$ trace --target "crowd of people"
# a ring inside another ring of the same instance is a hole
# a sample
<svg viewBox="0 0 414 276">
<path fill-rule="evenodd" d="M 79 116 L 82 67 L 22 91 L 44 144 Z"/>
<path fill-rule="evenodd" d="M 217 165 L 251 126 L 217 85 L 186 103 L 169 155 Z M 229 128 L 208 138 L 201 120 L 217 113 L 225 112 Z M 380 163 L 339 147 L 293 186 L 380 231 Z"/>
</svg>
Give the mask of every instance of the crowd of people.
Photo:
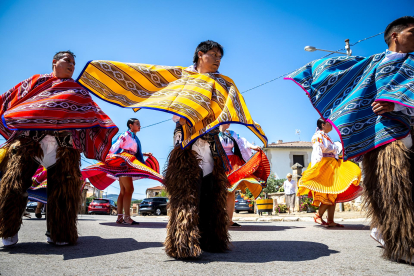
<svg viewBox="0 0 414 276">
<path fill-rule="evenodd" d="M 229 227 L 241 227 L 232 220 L 236 190 L 250 191 L 256 199 L 265 187 L 270 173 L 269 161 L 260 147 L 251 144 L 229 128 L 232 123 L 246 125 L 267 147 L 267 138 L 260 125 L 253 120 L 245 102 L 233 80 L 218 72 L 225 50 L 219 43 L 209 40 L 199 43 L 194 53 L 192 66 L 186 67 L 126 63 L 100 60 L 88 62 L 76 81 L 72 79 L 75 66 L 75 54 L 70 51 L 59 51 L 52 59 L 52 73 L 31 76 L 0 96 L 1 134 L 7 141 L 0 149 L 0 235 L 6 248 L 18 243 L 18 235 L 28 198 L 39 202 L 35 217 L 41 216 L 41 204 L 46 204 L 47 216 L 47 242 L 56 245 L 76 244 L 78 233 L 76 222 L 81 192 L 86 178 L 98 189 L 104 189 L 119 180 L 118 215 L 115 223 L 130 225 L 140 224 L 131 218 L 130 207 L 135 180 L 147 178 L 162 182 L 169 195 L 169 217 L 165 247 L 166 254 L 176 259 L 197 258 L 204 252 L 226 252 L 230 247 Z M 414 159 L 411 122 L 414 112 L 414 56 L 409 53 L 414 51 L 414 17 L 406 16 L 395 20 L 386 27 L 384 35 L 388 48 L 385 52 L 367 58 L 350 56 L 320 59 L 310 63 L 287 76 L 303 89 L 320 115 L 312 142 L 313 149 L 310 164 L 297 183 L 288 174 L 284 186 L 289 213 L 294 211 L 295 195 L 307 195 L 318 210 L 314 218 L 315 222 L 326 227 L 345 227 L 333 221 L 337 203 L 350 201 L 363 194 L 372 229 L 371 236 L 382 245 L 385 259 L 413 261 L 414 252 L 414 170 L 410 167 Z M 137 134 L 141 127 L 138 118 L 130 118 L 126 123 L 128 130 L 114 139 L 119 129 L 91 98 L 90 92 L 112 104 L 137 110 L 144 108 L 175 114 L 172 119 L 176 126 L 173 135 L 173 148 L 168 157 L 166 167 L 161 176 L 157 159 L 150 153 L 144 153 Z M 99 162 L 80 171 L 80 153 Z M 328 133 L 335 127 L 342 141 L 333 143 Z M 355 162 L 362 162 L 364 180 L 361 186 L 361 169 Z M 322 218 L 327 211 L 327 222 Z"/>
</svg>

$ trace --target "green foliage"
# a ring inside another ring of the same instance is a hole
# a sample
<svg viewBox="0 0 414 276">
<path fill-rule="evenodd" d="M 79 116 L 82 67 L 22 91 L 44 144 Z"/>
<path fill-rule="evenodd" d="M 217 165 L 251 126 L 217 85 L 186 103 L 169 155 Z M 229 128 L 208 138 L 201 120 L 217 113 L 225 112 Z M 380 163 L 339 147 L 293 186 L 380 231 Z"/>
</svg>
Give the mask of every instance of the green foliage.
<svg viewBox="0 0 414 276">
<path fill-rule="evenodd" d="M 263 189 L 263 191 L 262 192 L 266 194 L 273 193 L 280 191 L 281 186 L 283 189 L 283 184 L 286 179 L 276 179 L 274 174 L 271 174 L 268 179 L 267 182 L 267 187 Z"/>
<path fill-rule="evenodd" d="M 169 196 L 168 192 L 164 189 L 162 190 L 161 191 L 158 195 L 158 197 L 169 197 Z"/>
<path fill-rule="evenodd" d="M 286 213 L 287 211 L 287 206 L 283 204 L 279 204 L 275 209 L 276 212 L 279 213 Z"/>
<path fill-rule="evenodd" d="M 131 201 L 131 204 L 137 204 L 141 203 L 143 200 L 139 199 L 141 200 L 137 200 Z M 131 206 L 132 206 L 133 205 L 131 205 Z"/>
</svg>

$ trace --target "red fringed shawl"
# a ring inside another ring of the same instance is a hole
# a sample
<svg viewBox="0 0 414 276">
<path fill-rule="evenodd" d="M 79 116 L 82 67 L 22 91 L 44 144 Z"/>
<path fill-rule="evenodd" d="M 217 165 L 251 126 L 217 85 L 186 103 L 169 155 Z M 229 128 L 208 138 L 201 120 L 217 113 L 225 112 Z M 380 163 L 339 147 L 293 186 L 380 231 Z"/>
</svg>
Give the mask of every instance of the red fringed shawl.
<svg viewBox="0 0 414 276">
<path fill-rule="evenodd" d="M 92 99 L 88 91 L 83 88 L 72 79 L 58 79 L 52 74 L 46 74 L 44 75 L 35 75 L 19 84 L 0 96 L 0 114 L 2 122 L 0 126 L 0 134 L 6 139 L 10 139 L 14 131 L 33 130 L 72 130 L 74 146 L 83 151 L 84 155 L 88 158 L 104 161 L 107 154 L 111 146 L 112 138 L 119 130 L 112 121 L 99 107 Z"/>
</svg>

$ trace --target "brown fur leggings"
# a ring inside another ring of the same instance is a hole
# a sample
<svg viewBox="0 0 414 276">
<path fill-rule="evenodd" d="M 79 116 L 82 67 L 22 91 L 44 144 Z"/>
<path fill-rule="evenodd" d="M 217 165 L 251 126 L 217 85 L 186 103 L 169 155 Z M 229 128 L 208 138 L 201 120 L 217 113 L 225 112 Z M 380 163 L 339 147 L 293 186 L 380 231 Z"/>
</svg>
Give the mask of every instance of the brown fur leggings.
<svg viewBox="0 0 414 276">
<path fill-rule="evenodd" d="M 80 179 L 80 152 L 74 149 L 60 147 L 57 151 L 57 163 L 48 168 L 47 183 L 47 228 L 53 241 L 58 242 L 67 242 L 71 244 L 75 244 L 78 237 L 76 222 L 80 199 L 80 190 L 82 183 Z M 26 206 L 28 195 L 26 191 L 32 184 L 32 177 L 36 171 L 39 165 L 34 159 L 34 157 L 42 158 L 43 154 L 40 144 L 29 138 L 17 138 L 14 142 L 9 145 L 7 149 L 7 154 L 0 166 L 3 171 L 3 177 L 0 183 L 0 237 L 5 238 L 14 236 L 19 230 L 22 223 L 22 216 Z"/>
</svg>

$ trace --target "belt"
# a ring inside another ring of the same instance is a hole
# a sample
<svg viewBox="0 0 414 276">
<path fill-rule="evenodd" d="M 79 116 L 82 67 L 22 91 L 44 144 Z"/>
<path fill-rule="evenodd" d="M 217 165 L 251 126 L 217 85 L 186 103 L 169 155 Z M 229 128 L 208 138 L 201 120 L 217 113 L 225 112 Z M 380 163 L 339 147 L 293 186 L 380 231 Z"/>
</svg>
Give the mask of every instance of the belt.
<svg viewBox="0 0 414 276">
<path fill-rule="evenodd" d="M 336 154 L 331 153 L 323 153 L 323 157 L 333 157 L 334 159 L 335 155 Z"/>
</svg>

